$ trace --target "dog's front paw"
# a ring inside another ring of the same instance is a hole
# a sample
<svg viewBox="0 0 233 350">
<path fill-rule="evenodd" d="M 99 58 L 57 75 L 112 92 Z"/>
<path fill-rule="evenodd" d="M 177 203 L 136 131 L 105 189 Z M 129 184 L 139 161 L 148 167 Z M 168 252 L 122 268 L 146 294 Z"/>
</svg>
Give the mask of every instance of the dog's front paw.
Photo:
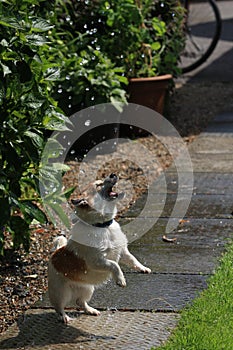
<svg viewBox="0 0 233 350">
<path fill-rule="evenodd" d="M 151 269 L 147 267 L 143 267 L 143 268 L 142 272 L 145 273 L 149 273 L 147 274 L 151 273 Z"/>
<path fill-rule="evenodd" d="M 126 287 L 126 281 L 124 276 L 122 276 L 119 278 L 118 279 L 116 282 L 117 285 L 121 287 Z"/>
<path fill-rule="evenodd" d="M 150 272 L 151 274 L 151 269 L 147 267 L 143 266 L 139 269 L 140 272 L 149 274 Z"/>
</svg>

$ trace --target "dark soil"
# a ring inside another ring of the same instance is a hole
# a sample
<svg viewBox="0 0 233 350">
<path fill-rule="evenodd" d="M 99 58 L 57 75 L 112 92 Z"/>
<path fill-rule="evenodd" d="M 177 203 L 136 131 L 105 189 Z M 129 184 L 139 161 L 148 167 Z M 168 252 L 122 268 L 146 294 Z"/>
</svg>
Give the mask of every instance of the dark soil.
<svg viewBox="0 0 233 350">
<path fill-rule="evenodd" d="M 1 295 L 0 308 L 0 332 L 4 331 L 23 313 L 38 300 L 40 299 L 47 288 L 47 265 L 53 238 L 60 233 L 60 230 L 56 230 L 50 226 L 47 227 L 33 226 L 31 236 L 31 248 L 28 254 L 21 249 L 16 252 L 12 252 L 11 247 L 11 240 L 9 234 L 6 238 L 6 246 L 7 248 L 5 256 L 0 258 L 0 291 Z M 231 112 L 233 108 L 231 104 L 233 93 L 233 83 L 218 83 L 198 84 L 187 84 L 183 86 L 177 86 L 174 95 L 171 97 L 169 119 L 176 128 L 186 143 L 192 142 L 195 138 L 208 124 L 213 117 L 219 113 L 226 112 L 231 108 Z M 153 181 L 156 176 L 171 164 L 172 160 L 171 154 L 167 150 L 159 141 L 152 137 L 144 137 L 137 141 L 144 145 L 159 162 L 156 164 L 148 162 L 146 157 L 143 161 L 143 169 L 134 163 L 126 161 L 120 162 L 112 162 L 105 156 L 99 156 L 95 170 L 99 165 L 98 174 L 99 178 L 111 172 L 118 172 L 123 183 L 124 191 L 128 190 L 131 194 L 130 200 L 123 206 L 122 211 L 127 210 L 148 186 L 148 177 L 145 169 L 151 170 L 153 168 L 153 176 L 149 181 Z M 80 165 L 76 162 L 70 162 L 71 169 L 64 179 L 64 183 L 66 187 L 73 186 L 77 181 L 77 174 Z M 129 154 L 129 148 L 130 144 L 127 143 L 120 146 L 120 154 Z M 134 190 L 132 194 L 132 186 Z"/>
</svg>

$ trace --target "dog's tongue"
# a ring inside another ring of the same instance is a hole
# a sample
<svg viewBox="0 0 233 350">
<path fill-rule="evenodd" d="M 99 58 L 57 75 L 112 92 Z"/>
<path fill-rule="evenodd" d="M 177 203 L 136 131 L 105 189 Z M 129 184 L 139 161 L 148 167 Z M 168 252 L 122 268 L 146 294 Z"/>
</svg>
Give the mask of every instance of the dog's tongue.
<svg viewBox="0 0 233 350">
<path fill-rule="evenodd" d="M 110 198 L 111 197 L 117 197 L 117 193 L 112 191 L 109 193 Z"/>
</svg>

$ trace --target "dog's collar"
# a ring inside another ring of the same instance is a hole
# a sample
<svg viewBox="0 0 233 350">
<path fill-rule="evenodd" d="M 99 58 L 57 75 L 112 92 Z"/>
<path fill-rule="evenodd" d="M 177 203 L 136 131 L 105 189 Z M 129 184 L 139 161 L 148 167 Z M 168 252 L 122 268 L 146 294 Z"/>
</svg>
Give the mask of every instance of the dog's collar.
<svg viewBox="0 0 233 350">
<path fill-rule="evenodd" d="M 110 226 L 113 222 L 113 219 L 110 220 L 103 223 L 100 223 L 92 224 L 92 226 L 101 228 L 105 228 Z"/>
</svg>

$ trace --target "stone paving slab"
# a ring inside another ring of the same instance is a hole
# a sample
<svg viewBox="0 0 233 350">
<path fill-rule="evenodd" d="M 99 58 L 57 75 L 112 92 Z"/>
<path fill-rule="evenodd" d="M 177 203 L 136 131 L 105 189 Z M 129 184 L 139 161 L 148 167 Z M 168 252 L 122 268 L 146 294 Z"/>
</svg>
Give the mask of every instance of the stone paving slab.
<svg viewBox="0 0 233 350">
<path fill-rule="evenodd" d="M 166 219 L 160 219 L 156 225 L 157 230 L 152 229 L 139 240 L 134 241 L 130 246 L 130 251 L 144 264 L 149 266 L 154 272 L 161 273 L 166 273 L 209 274 L 213 273 L 215 267 L 218 261 L 220 254 L 224 251 L 224 247 L 229 238 L 233 238 L 233 224 L 232 220 L 214 219 L 189 219 L 179 225 L 177 229 L 171 233 L 168 237 L 177 239 L 176 243 L 170 243 L 162 241 L 162 237 L 165 233 L 165 229 L 167 221 Z"/>
<path fill-rule="evenodd" d="M 216 116 L 213 121 L 215 123 L 228 123 L 233 124 L 233 112 L 223 112 L 225 113 L 221 113 Z M 207 127 L 207 131 L 209 128 L 210 127 Z"/>
<path fill-rule="evenodd" d="M 149 246 L 139 247 L 137 246 L 130 250 L 139 260 L 145 262 L 147 266 L 148 266 L 158 273 L 191 274 L 208 274 L 213 273 L 219 258 L 220 253 L 223 249 L 218 249 L 202 247 L 191 247 L 189 244 L 188 246 L 176 244 L 168 244 L 156 247 L 154 253 Z"/>
<path fill-rule="evenodd" d="M 166 171 L 164 174 L 164 177 L 159 177 L 150 187 L 150 193 L 154 194 L 155 196 L 160 195 L 171 194 L 178 193 L 178 190 L 184 193 L 192 191 L 194 195 L 197 194 L 233 194 L 233 173 L 199 172 L 195 172 L 193 175 L 194 182 L 190 185 L 190 173 L 183 172 L 178 175 L 177 172 Z M 166 182 L 166 185 L 163 183 Z"/>
<path fill-rule="evenodd" d="M 193 196 L 189 207 L 187 211 L 186 216 L 192 218 L 192 217 L 201 218 L 228 218 L 232 219 L 233 203 L 232 195 L 206 195 L 198 194 Z"/>
<path fill-rule="evenodd" d="M 220 153 L 216 154 L 210 153 L 195 153 L 191 154 L 192 166 L 193 167 L 186 167 L 186 166 L 185 162 L 183 168 L 185 173 L 186 172 L 204 172 L 211 173 L 209 172 L 222 173 L 233 173 L 233 151 L 230 155 L 230 153 L 224 154 Z M 174 164 L 169 168 L 168 168 L 167 172 L 176 172 L 176 168 Z"/>
<path fill-rule="evenodd" d="M 230 122 L 224 123 L 218 123 L 212 122 L 208 127 L 206 131 L 206 132 L 211 133 L 217 134 L 219 136 L 217 137 L 226 136 L 225 134 L 227 134 L 232 138 L 233 123 L 228 123 Z M 223 134 L 225 135 L 220 135 Z M 204 136 L 206 135 L 201 135 Z"/>
<path fill-rule="evenodd" d="M 154 274 L 146 275 L 134 273 L 126 273 L 127 286 L 125 290 L 117 288 L 113 282 L 112 282 L 97 290 L 91 302 L 91 305 L 101 309 L 110 308 L 123 309 L 150 310 L 167 312 L 171 311 L 175 312 L 181 309 L 193 300 L 202 289 L 206 288 L 206 276 L 197 275 L 167 274 Z"/>
<path fill-rule="evenodd" d="M 134 272 L 125 272 L 127 284 L 126 288 L 120 288 L 112 281 L 101 287 L 96 290 L 90 303 L 91 306 L 101 310 L 115 309 L 120 310 L 130 310 L 176 312 L 191 302 L 198 292 L 206 287 L 206 282 L 207 276 L 191 274 L 160 274 L 154 273 L 147 275 Z M 51 306 L 47 292 L 41 301 L 36 303 L 35 307 L 42 308 Z M 76 305 L 70 305 L 70 307 L 74 307 Z"/>
<path fill-rule="evenodd" d="M 231 132 L 230 136 L 224 136 L 220 137 L 218 133 L 218 137 L 215 136 L 208 132 L 209 133 L 206 133 L 200 137 L 194 142 L 190 145 L 189 150 L 190 153 L 198 153 L 202 154 L 206 153 L 215 154 L 223 154 L 229 153 L 231 154 L 233 150 L 233 136 Z"/>
<path fill-rule="evenodd" d="M 186 217 L 193 218 L 232 218 L 233 206 L 232 194 L 226 195 L 219 195 L 211 194 L 209 195 L 197 194 L 193 195 L 187 211 L 186 213 Z M 176 202 L 180 204 L 181 208 L 184 204 L 185 200 L 189 198 L 187 194 L 184 193 L 177 201 L 177 194 L 168 194 L 166 199 L 163 194 L 159 194 L 155 195 L 155 199 L 147 210 L 146 216 L 151 218 L 156 217 L 176 217 L 177 213 L 173 214 L 172 211 Z M 141 213 L 141 209 L 145 203 L 147 199 L 147 195 L 145 194 L 140 197 L 136 205 L 132 206 L 127 213 L 121 217 L 137 217 Z"/>
<path fill-rule="evenodd" d="M 58 350 L 81 349 L 86 350 L 107 349 L 111 350 L 116 349 L 148 350 L 153 346 L 160 346 L 169 336 L 171 331 L 176 325 L 179 318 L 177 314 L 142 312 L 116 312 L 108 311 L 102 312 L 99 317 L 89 316 L 75 312 L 71 315 L 77 318 L 67 326 L 63 325 L 60 321 L 59 323 L 55 314 L 51 309 L 46 310 L 34 309 L 27 311 L 24 319 L 22 318 L 1 335 L 0 340 L 0 349 L 18 350 L 23 349 L 32 350 L 30 349 Z"/>
<path fill-rule="evenodd" d="M 194 175 L 193 194 L 220 194 L 222 195 L 233 194 L 233 173 L 209 173 L 211 172 L 205 173 L 201 172 L 199 173 L 195 172 Z M 167 193 L 177 193 L 178 189 L 179 180 L 176 173 L 168 172 L 167 174 L 166 172 Z M 184 172 L 182 175 L 182 181 L 183 185 L 180 187 L 182 191 L 188 190 L 190 188 L 188 178 Z M 155 194 L 160 193 L 162 187 L 161 184 L 161 180 L 158 179 L 155 184 L 151 187 L 151 192 Z"/>
</svg>

